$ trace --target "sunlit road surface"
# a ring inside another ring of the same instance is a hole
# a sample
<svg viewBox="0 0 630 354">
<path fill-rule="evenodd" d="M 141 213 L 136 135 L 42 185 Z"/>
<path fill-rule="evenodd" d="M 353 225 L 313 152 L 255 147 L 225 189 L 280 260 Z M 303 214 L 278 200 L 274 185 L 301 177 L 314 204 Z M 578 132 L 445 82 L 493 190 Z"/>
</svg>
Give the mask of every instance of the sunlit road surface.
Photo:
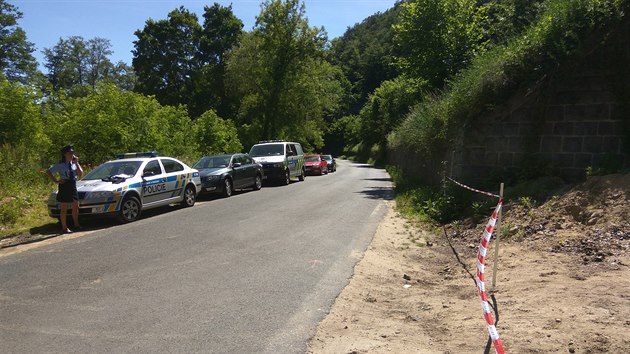
<svg viewBox="0 0 630 354">
<path fill-rule="evenodd" d="M 191 208 L 170 208 L 160 213 L 149 213 L 139 221 L 130 224 L 99 227 L 83 236 L 40 245 L 29 250 L 0 257 L 0 353 L 7 353 L 284 353 L 304 353 L 309 338 L 351 276 L 354 265 L 361 258 L 386 210 L 385 203 L 392 198 L 392 185 L 385 170 L 340 160 L 337 172 L 322 176 L 308 176 L 304 182 L 293 181 L 289 186 L 266 186 L 260 191 L 239 192 L 227 199 L 207 198 Z"/>
</svg>

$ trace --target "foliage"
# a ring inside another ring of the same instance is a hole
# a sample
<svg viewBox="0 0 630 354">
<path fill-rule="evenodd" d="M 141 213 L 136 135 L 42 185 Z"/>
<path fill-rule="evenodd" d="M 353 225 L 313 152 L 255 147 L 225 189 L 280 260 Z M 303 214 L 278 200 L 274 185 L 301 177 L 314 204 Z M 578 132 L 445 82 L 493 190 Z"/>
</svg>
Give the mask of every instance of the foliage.
<svg viewBox="0 0 630 354">
<path fill-rule="evenodd" d="M 238 110 L 237 121 L 248 128 L 242 137 L 247 146 L 261 139 L 280 138 L 300 141 L 306 149 L 322 147 L 325 116 L 336 109 L 344 93 L 339 69 L 326 62 L 323 58 L 326 36 L 322 29 L 310 27 L 304 15 L 304 5 L 298 0 L 271 0 L 263 3 L 261 12 L 257 18 L 254 30 L 243 37 L 241 43 L 233 52 L 228 61 L 227 74 L 230 91 L 240 103 Z"/>
<path fill-rule="evenodd" d="M 18 20 L 22 18 L 23 14 L 13 5 L 4 0 L 0 0 L 0 71 L 9 81 L 14 82 L 27 83 L 37 72 L 37 64 L 35 58 L 31 55 L 35 50 L 33 43 L 27 41 L 26 34 L 22 28 L 17 25 Z"/>
<path fill-rule="evenodd" d="M 400 51 L 399 64 L 404 72 L 410 76 L 428 81 L 432 88 L 441 88 L 447 79 L 467 66 L 476 53 L 485 50 L 487 40 L 486 31 L 486 18 L 483 8 L 477 6 L 475 0 L 415 0 L 404 3 L 400 18 L 400 22 L 394 26 L 395 32 L 395 40 Z"/>
<path fill-rule="evenodd" d="M 31 93 L 26 87 L 16 83 L 11 83 L 0 76 L 0 145 L 15 145 L 27 142 L 36 150 L 39 148 L 45 148 L 48 142 L 44 134 L 44 127 L 40 117 L 38 108 L 34 102 L 37 96 Z"/>
<path fill-rule="evenodd" d="M 85 97 L 67 99 L 63 106 L 56 108 L 49 119 L 49 132 L 55 149 L 69 143 L 73 143 L 82 161 L 97 164 L 111 159 L 116 153 L 132 151 L 146 151 L 155 150 L 167 156 L 191 157 L 197 148 L 192 141 L 194 132 L 184 107 L 162 106 L 153 98 L 126 91 L 122 91 L 113 85 L 107 84 L 99 87 Z"/>
<path fill-rule="evenodd" d="M 39 197 L 43 192 L 47 191 L 49 186 L 45 183 L 45 179 L 39 172 L 41 164 L 39 153 L 28 144 L 23 143 L 16 145 L 4 144 L 0 146 L 0 168 L 3 172 L 0 176 L 0 224 L 5 225 L 10 225 L 15 223 L 24 215 L 25 211 L 40 202 Z"/>
<path fill-rule="evenodd" d="M 113 65 L 109 58 L 112 54 L 110 40 L 98 37 L 87 40 L 79 36 L 71 36 L 66 39 L 60 38 L 56 45 L 51 48 L 45 48 L 43 52 L 46 61 L 44 65 L 49 72 L 46 76 L 54 91 L 63 90 L 72 96 L 84 96 L 95 89 L 98 82 L 111 82 L 124 89 L 130 89 L 134 86 L 135 77 L 130 67 L 122 62 Z"/>
<path fill-rule="evenodd" d="M 413 105 L 418 101 L 423 83 L 405 76 L 400 76 L 395 79 L 390 81 L 385 81 L 370 95 L 367 103 L 360 112 L 359 116 L 360 122 L 360 128 L 359 135 L 362 142 L 368 145 L 378 144 L 383 152 L 386 148 L 388 134 L 395 129 L 408 113 Z"/>
<path fill-rule="evenodd" d="M 487 0 L 476 2 L 481 5 L 486 14 L 487 20 L 487 36 L 494 44 L 503 44 L 515 37 L 519 35 L 538 19 L 538 17 L 543 10 L 544 0 Z"/>
<path fill-rule="evenodd" d="M 238 42 L 243 25 L 241 21 L 233 15 L 231 7 L 224 7 L 216 3 L 212 7 L 204 6 L 204 22 L 201 26 L 196 15 L 181 7 L 170 12 L 166 20 L 147 20 L 143 29 L 134 32 L 138 39 L 134 42 L 133 59 L 133 67 L 138 75 L 137 91 L 149 95 L 155 95 L 158 101 L 165 105 L 187 104 L 190 115 L 196 117 L 210 109 L 218 109 L 220 113 L 228 112 L 230 103 L 226 101 L 224 85 L 225 56 Z"/>
<path fill-rule="evenodd" d="M 342 37 L 333 39 L 329 55 L 331 63 L 340 67 L 351 85 L 351 94 L 348 110 L 342 111 L 341 115 L 358 114 L 361 108 L 365 105 L 369 95 L 385 81 L 392 80 L 399 74 L 395 65 L 396 49 L 394 45 L 394 32 L 392 27 L 397 21 L 401 7 L 398 2 L 394 7 L 382 13 L 377 13 L 368 17 L 360 23 L 348 28 Z"/>
<path fill-rule="evenodd" d="M 324 137 L 326 144 L 325 143 L 326 151 L 334 155 L 341 155 L 347 152 L 347 147 L 357 145 L 360 141 L 359 132 L 361 128 L 361 123 L 359 117 L 355 115 L 348 115 L 340 118 L 331 123 Z"/>
<path fill-rule="evenodd" d="M 440 188 L 428 186 L 408 175 L 402 170 L 394 166 L 387 166 L 387 170 L 394 180 L 395 186 L 397 207 L 405 214 L 411 216 L 419 217 L 424 220 L 442 223 L 446 223 L 456 219 L 464 215 L 466 205 L 471 205 L 470 198 L 459 189 L 455 188 L 451 185 L 446 185 Z"/>
<path fill-rule="evenodd" d="M 210 110 L 203 114 L 193 122 L 193 130 L 195 134 L 198 152 L 204 155 L 210 155 L 239 152 L 242 151 L 243 147 L 238 138 L 237 130 L 232 121 L 221 119 L 214 111 Z"/>
<path fill-rule="evenodd" d="M 556 69 L 561 62 L 577 52 L 587 37 L 595 32 L 602 35 L 615 26 L 628 8 L 627 2 L 611 0 L 590 1 L 582 0 L 548 0 L 538 20 L 518 37 L 501 46 L 497 46 L 475 58 L 470 66 L 454 77 L 446 92 L 437 96 L 426 96 L 423 102 L 415 108 L 390 137 L 390 147 L 413 151 L 422 154 L 428 159 L 441 159 L 444 148 L 455 140 L 459 133 L 464 128 L 489 107 L 499 102 L 521 85 L 531 82 Z"/>
<path fill-rule="evenodd" d="M 134 42 L 133 59 L 133 66 L 138 75 L 138 81 L 137 90 L 148 95 L 155 95 L 159 102 L 166 105 L 177 105 L 188 101 L 190 81 L 194 71 L 201 67 L 196 55 L 199 49 L 199 33 L 201 29 L 196 15 L 188 11 L 183 6 L 170 12 L 167 20 L 147 20 L 143 29 L 135 32 L 138 39 Z"/>
</svg>

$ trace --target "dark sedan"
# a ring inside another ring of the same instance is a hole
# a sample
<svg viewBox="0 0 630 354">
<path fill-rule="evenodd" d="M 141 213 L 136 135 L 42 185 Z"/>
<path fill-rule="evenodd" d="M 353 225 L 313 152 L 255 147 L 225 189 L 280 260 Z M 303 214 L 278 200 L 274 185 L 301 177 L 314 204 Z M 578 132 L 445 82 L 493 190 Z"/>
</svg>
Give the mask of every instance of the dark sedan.
<svg viewBox="0 0 630 354">
<path fill-rule="evenodd" d="M 322 159 L 326 160 L 328 164 L 328 171 L 331 172 L 336 172 L 336 161 L 332 155 L 325 154 L 327 155 L 321 155 Z"/>
<path fill-rule="evenodd" d="M 257 191 L 262 188 L 263 173 L 262 166 L 254 161 L 248 154 L 238 154 L 231 154 L 211 156 L 204 157 L 194 164 L 194 168 L 198 170 L 201 178 L 202 186 L 201 193 L 219 193 L 226 197 L 230 197 L 235 189 L 241 189 L 252 188 Z"/>
</svg>

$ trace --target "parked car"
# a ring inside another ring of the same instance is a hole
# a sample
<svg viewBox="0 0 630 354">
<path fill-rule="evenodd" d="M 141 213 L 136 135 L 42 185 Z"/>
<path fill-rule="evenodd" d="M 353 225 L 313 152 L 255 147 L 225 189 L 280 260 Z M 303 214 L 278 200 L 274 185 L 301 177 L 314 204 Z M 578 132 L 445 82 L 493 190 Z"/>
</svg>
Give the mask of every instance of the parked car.
<svg viewBox="0 0 630 354">
<path fill-rule="evenodd" d="M 304 155 L 302 147 L 299 143 L 293 142 L 287 142 L 279 140 L 274 140 L 270 141 L 262 141 L 252 146 L 249 154 L 254 160 L 262 165 L 264 172 L 264 179 L 280 181 L 283 184 L 288 185 L 292 177 L 297 177 L 301 181 L 305 179 L 304 162 Z"/>
<path fill-rule="evenodd" d="M 327 155 L 321 155 L 323 159 L 325 159 L 328 164 L 328 168 L 329 172 L 336 172 L 336 161 L 332 155 L 325 154 Z"/>
<path fill-rule="evenodd" d="M 192 166 L 199 170 L 202 186 L 201 193 L 219 193 L 226 197 L 230 197 L 235 189 L 241 189 L 252 188 L 255 190 L 261 190 L 264 173 L 261 165 L 255 162 L 249 155 L 238 153 L 203 157 Z"/>
<path fill-rule="evenodd" d="M 322 158 L 322 156 L 318 154 L 304 154 L 304 166 L 306 174 L 318 174 L 316 175 L 328 174 L 329 170 L 328 169 L 328 164 L 326 160 Z"/>
<path fill-rule="evenodd" d="M 176 159 L 169 157 L 159 157 L 156 152 L 118 154 L 116 160 L 112 160 L 100 165 L 76 182 L 79 200 L 79 212 L 83 215 L 116 215 L 121 222 L 132 222 L 139 218 L 143 210 L 180 202 L 184 207 L 190 207 L 194 205 L 201 186 L 199 172 Z M 57 191 L 53 191 L 48 200 L 48 212 L 51 217 L 60 217 L 60 205 L 56 200 Z"/>
</svg>

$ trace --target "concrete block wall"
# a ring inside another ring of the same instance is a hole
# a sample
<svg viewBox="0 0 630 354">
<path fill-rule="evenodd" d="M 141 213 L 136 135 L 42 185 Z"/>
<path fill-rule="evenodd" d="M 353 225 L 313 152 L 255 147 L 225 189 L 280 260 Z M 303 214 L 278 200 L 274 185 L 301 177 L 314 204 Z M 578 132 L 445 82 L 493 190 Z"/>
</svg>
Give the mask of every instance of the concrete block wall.
<svg viewBox="0 0 630 354">
<path fill-rule="evenodd" d="M 585 57 L 580 65 L 549 80 L 544 88 L 537 88 L 528 94 L 517 95 L 503 108 L 480 120 L 483 124 L 476 124 L 472 130 L 464 132 L 460 147 L 451 154 L 452 175 L 466 181 L 483 180 L 488 178 L 490 174 L 518 173 L 524 169 L 547 169 L 542 174 L 554 174 L 573 181 L 585 178 L 587 168 L 596 169 L 606 165 L 609 160 L 620 161 L 626 168 L 630 168 L 628 129 L 630 129 L 630 114 L 628 102 L 623 102 L 612 82 L 630 82 L 630 65 L 620 68 L 606 68 L 604 57 L 607 52 L 601 52 Z M 630 51 L 630 44 L 627 38 L 618 45 Z"/>
</svg>

